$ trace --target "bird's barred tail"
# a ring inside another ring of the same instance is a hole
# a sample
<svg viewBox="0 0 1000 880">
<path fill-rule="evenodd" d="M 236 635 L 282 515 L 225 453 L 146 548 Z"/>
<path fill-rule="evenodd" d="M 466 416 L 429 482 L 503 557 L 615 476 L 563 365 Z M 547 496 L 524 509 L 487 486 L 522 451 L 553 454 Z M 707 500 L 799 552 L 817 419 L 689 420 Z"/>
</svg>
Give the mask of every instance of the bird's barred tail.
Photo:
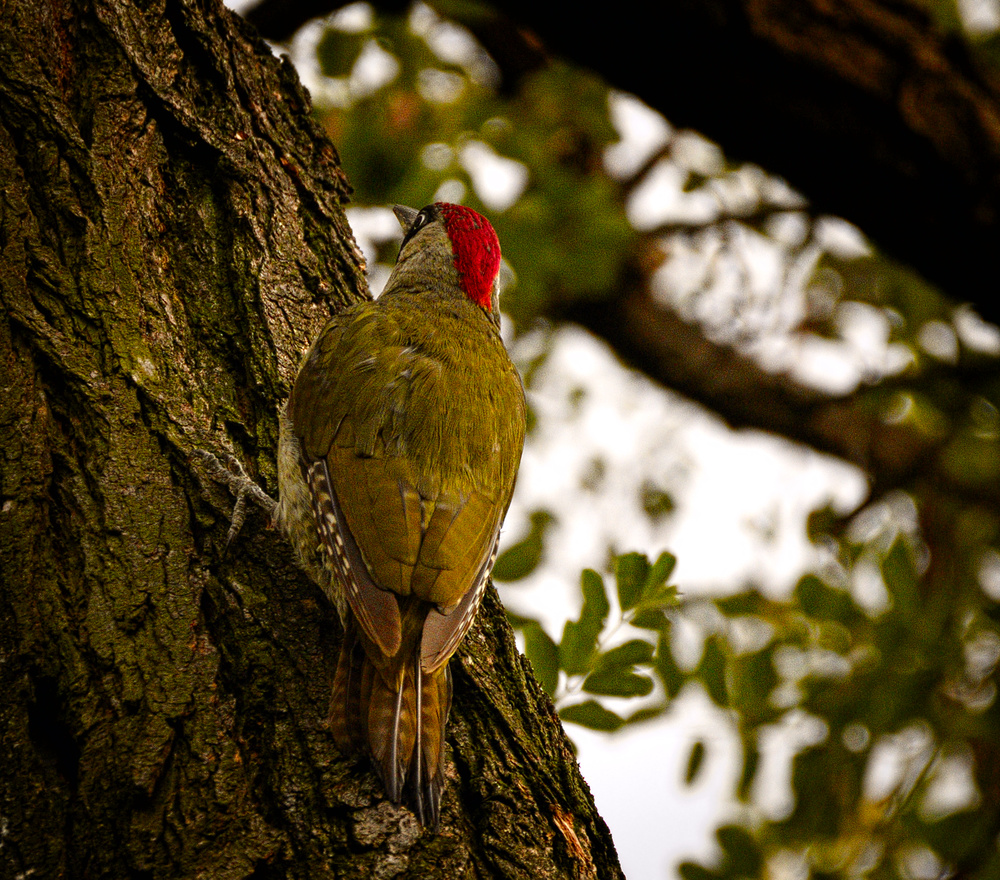
<svg viewBox="0 0 1000 880">
<path fill-rule="evenodd" d="M 423 825 L 433 827 L 438 824 L 443 775 L 445 729 L 451 701 L 451 679 L 447 664 L 432 673 L 421 671 L 418 647 L 402 664 L 379 671 L 368 657 L 352 626 L 348 626 L 338 662 L 330 711 L 330 729 L 341 751 L 357 751 L 370 756 L 391 800 L 397 804 L 406 799 Z"/>
</svg>

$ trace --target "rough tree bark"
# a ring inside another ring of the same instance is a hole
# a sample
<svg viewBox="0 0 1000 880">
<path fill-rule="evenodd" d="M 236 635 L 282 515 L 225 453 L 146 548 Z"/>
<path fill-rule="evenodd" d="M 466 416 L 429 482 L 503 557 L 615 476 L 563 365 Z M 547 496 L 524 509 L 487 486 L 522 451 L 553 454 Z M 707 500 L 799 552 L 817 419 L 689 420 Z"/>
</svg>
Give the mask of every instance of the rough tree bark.
<svg viewBox="0 0 1000 880">
<path fill-rule="evenodd" d="M 516 650 L 494 593 L 454 665 L 456 685 L 441 833 L 422 833 L 409 811 L 389 805 L 365 764 L 339 756 L 324 727 L 337 641 L 333 608 L 297 568 L 283 539 L 256 513 L 226 556 L 223 549 L 232 500 L 191 461 L 194 448 L 232 449 L 274 494 L 276 415 L 300 352 L 330 310 L 365 294 L 361 262 L 341 209 L 349 191 L 334 150 L 310 120 L 308 100 L 290 67 L 214 0 L 71 0 L 48 4 L 11 0 L 0 19 L 0 457 L 0 877 L 621 877 L 607 828 L 597 814 L 555 714 Z"/>
</svg>

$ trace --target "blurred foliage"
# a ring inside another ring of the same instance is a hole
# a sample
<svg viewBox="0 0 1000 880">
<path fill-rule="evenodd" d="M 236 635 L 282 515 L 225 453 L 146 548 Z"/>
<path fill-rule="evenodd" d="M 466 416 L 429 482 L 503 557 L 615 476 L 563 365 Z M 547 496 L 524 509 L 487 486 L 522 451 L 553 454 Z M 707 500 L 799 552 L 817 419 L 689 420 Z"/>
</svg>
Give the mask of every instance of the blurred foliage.
<svg viewBox="0 0 1000 880">
<path fill-rule="evenodd" d="M 521 541 L 506 549 L 498 556 L 493 569 L 493 579 L 500 581 L 515 581 L 526 577 L 536 570 L 543 558 L 545 532 L 556 519 L 548 510 L 538 510 L 531 513 L 529 533 Z"/>
<path fill-rule="evenodd" d="M 346 92 L 340 107 L 317 102 L 325 125 L 341 153 L 344 169 L 364 204 L 427 204 L 443 193 L 451 201 L 463 200 L 490 216 L 503 244 L 504 258 L 517 269 L 516 296 L 505 299 L 504 308 L 521 328 L 564 298 L 607 296 L 613 291 L 635 234 L 627 222 L 618 185 L 600 171 L 605 147 L 619 139 L 609 117 L 608 89 L 597 77 L 556 62 L 527 77 L 514 97 L 501 97 L 489 83 L 489 64 L 468 50 L 461 61 L 447 61 L 429 45 L 457 37 L 427 9 L 424 24 L 415 30 L 410 19 L 385 16 L 357 34 L 329 29 L 317 48 L 323 72 L 347 78 L 373 45 L 391 54 L 401 66 L 392 81 L 369 95 Z M 519 198 L 508 206 L 501 201 L 486 205 L 474 182 L 475 167 L 491 161 L 527 178 Z"/>
<path fill-rule="evenodd" d="M 977 574 L 985 545 L 968 557 L 951 559 L 947 572 L 938 570 L 918 536 L 902 533 L 896 518 L 885 511 L 880 525 L 860 543 L 844 538 L 826 576 L 805 575 L 788 601 L 774 601 L 750 590 L 715 602 L 721 614 L 716 643 L 725 656 L 725 694 L 704 682 L 713 697 L 739 713 L 746 767 L 741 792 L 753 832 L 722 843 L 725 858 L 712 870 L 690 864 L 682 868 L 683 877 L 748 877 L 738 859 L 794 862 L 803 873 L 843 876 L 923 876 L 928 863 L 938 867 L 929 877 L 957 873 L 978 877 L 996 876 L 1000 804 L 995 756 L 984 766 L 975 757 L 996 750 L 1000 728 L 995 682 L 1000 646 L 995 603 L 985 598 Z M 754 771 L 762 766 L 763 731 L 792 717 L 816 719 L 823 734 L 796 755 L 792 781 L 795 802 L 786 815 L 762 816 L 753 806 Z M 742 648 L 735 623 L 750 617 L 770 633 L 765 644 Z M 884 591 L 883 601 L 864 609 L 850 589 L 860 579 Z"/>
<path fill-rule="evenodd" d="M 532 619 L 515 619 L 537 677 L 553 698 L 563 720 L 608 733 L 658 715 L 687 682 L 698 682 L 719 706 L 737 712 L 745 769 L 738 791 L 746 824 L 722 826 L 716 833 L 724 856 L 714 867 L 685 863 L 679 869 L 684 878 L 729 878 L 785 875 L 908 877 L 960 875 L 995 878 L 1000 867 L 996 836 L 1000 823 L 1000 776 L 995 757 L 1000 729 L 995 683 L 1000 650 L 997 603 L 983 595 L 982 562 L 993 559 L 995 581 L 1000 575 L 1000 559 L 994 549 L 999 527 L 977 522 L 966 539 L 968 555 L 940 561 L 947 570 L 936 571 L 918 534 L 907 530 L 910 501 L 901 496 L 859 513 L 822 575 L 805 574 L 788 600 L 773 600 L 752 589 L 712 601 L 681 597 L 667 584 L 675 559 L 666 553 L 653 565 L 639 553 L 619 556 L 615 564 L 616 595 L 610 596 L 600 575 L 588 569 L 581 578 L 583 604 L 579 619 L 567 622 L 558 645 Z M 794 756 L 790 809 L 775 813 L 762 806 L 756 787 L 764 777 L 767 732 L 802 724 L 805 718 L 818 730 Z M 705 635 L 700 661 L 684 670 L 672 654 L 670 623 L 684 617 L 698 621 Z M 684 778 L 690 786 L 701 769 L 705 745 L 695 742 Z M 623 699 L 635 701 L 635 709 L 622 711 Z"/>
<path fill-rule="evenodd" d="M 607 574 L 582 572 L 580 616 L 567 621 L 557 642 L 535 619 L 514 618 L 535 673 L 565 721 L 608 732 L 659 715 L 687 683 L 697 682 L 718 705 L 734 711 L 744 754 L 739 817 L 716 831 L 722 857 L 713 865 L 684 864 L 679 871 L 688 880 L 746 877 L 1000 877 L 1000 710 L 996 701 L 1000 630 L 1000 332 L 866 245 L 858 234 L 813 214 L 803 200 L 758 170 L 731 164 L 711 145 L 688 133 L 668 132 L 665 145 L 643 165 L 617 177 L 605 168 L 605 151 L 617 141 L 607 87 L 587 73 L 554 61 L 501 92 L 498 71 L 467 34 L 424 8 L 408 18 L 377 17 L 353 30 L 328 26 L 316 49 L 323 72 L 340 80 L 316 98 L 318 112 L 339 149 L 360 206 L 462 200 L 491 216 L 515 280 L 502 305 L 522 332 L 576 300 L 651 288 L 666 273 L 655 297 L 701 327 L 706 337 L 756 356 L 766 353 L 769 371 L 794 370 L 774 354 L 811 344 L 852 346 L 859 335 L 878 336 L 883 354 L 863 361 L 855 387 L 831 395 L 844 405 L 835 414 L 847 449 L 870 450 L 871 499 L 847 520 L 826 509 L 812 515 L 809 535 L 826 562 L 781 600 L 751 587 L 717 600 L 680 596 L 669 582 L 675 559 L 666 552 L 653 562 L 636 552 L 615 556 Z M 648 177 L 669 165 L 679 204 L 695 207 L 641 233 L 629 225 L 627 204 Z M 495 578 L 519 582 L 543 566 L 555 515 L 541 508 L 531 514 L 527 536 L 498 558 Z M 797 743 L 787 804 L 777 807 L 762 792 L 769 760 L 762 745 L 779 729 Z M 639 504 L 652 521 L 667 520 L 684 499 L 657 479 L 643 482 Z M 679 662 L 671 638 L 679 620 L 694 622 L 702 637 L 700 657 Z M 396 71 L 372 87 L 361 73 L 378 53 L 395 60 Z M 775 258 L 782 270 L 762 284 L 756 276 L 748 245 Z M 955 0 L 927 0 L 927 8 L 949 30 L 958 27 Z M 512 181 L 508 195 L 491 191 L 479 174 L 488 164 Z M 705 744 L 693 744 L 684 774 L 689 784 L 703 771 Z M 609 479 L 603 461 L 594 459 L 588 479 L 598 493 Z M 996 35 L 976 38 L 978 58 L 998 53 Z M 544 352 L 521 370 L 530 389 Z M 394 241 L 380 241 L 379 259 L 391 264 Z"/>
</svg>

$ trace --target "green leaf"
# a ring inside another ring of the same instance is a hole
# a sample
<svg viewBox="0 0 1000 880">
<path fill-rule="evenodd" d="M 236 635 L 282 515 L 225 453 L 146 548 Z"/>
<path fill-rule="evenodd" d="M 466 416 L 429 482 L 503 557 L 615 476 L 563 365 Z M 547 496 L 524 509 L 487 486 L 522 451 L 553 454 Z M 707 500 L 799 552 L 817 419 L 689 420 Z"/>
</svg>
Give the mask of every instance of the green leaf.
<svg viewBox="0 0 1000 880">
<path fill-rule="evenodd" d="M 509 610 L 505 608 L 506 616 L 513 629 L 523 629 L 527 626 L 533 623 L 538 623 L 538 621 L 534 618 L 523 616 Z"/>
<path fill-rule="evenodd" d="M 748 736 L 748 730 L 743 733 L 743 745 L 744 757 L 743 768 L 740 779 L 737 785 L 737 796 L 742 800 L 748 800 L 751 796 L 751 788 L 761 761 L 761 756 L 755 744 L 755 738 Z"/>
<path fill-rule="evenodd" d="M 655 647 L 643 639 L 633 639 L 602 654 L 597 658 L 596 669 L 601 670 L 628 668 L 638 664 L 651 663 Z"/>
<path fill-rule="evenodd" d="M 905 618 L 914 617 L 920 610 L 920 602 L 917 573 L 914 566 L 910 550 L 903 538 L 897 538 L 883 562 L 882 571 L 886 586 L 893 600 L 893 610 Z"/>
<path fill-rule="evenodd" d="M 655 522 L 671 515 L 677 508 L 677 503 L 671 494 L 658 486 L 651 480 L 646 480 L 639 491 L 642 508 L 648 517 Z"/>
<path fill-rule="evenodd" d="M 316 53 L 323 75 L 329 77 L 345 77 L 349 75 L 367 40 L 367 36 L 327 28 L 316 46 Z"/>
<path fill-rule="evenodd" d="M 807 574 L 801 578 L 795 589 L 795 595 L 804 612 L 814 617 L 846 623 L 856 618 L 855 608 L 850 594 L 845 590 L 837 589 L 826 584 L 813 574 Z"/>
<path fill-rule="evenodd" d="M 690 753 L 685 773 L 685 784 L 689 786 L 693 784 L 703 765 L 706 749 L 704 742 L 698 739 L 693 745 Z"/>
<path fill-rule="evenodd" d="M 644 721 L 660 717 L 664 715 L 670 705 L 666 702 L 659 702 L 655 705 L 647 705 L 631 714 L 625 721 L 625 725 L 630 725 L 640 723 Z"/>
<path fill-rule="evenodd" d="M 673 513 L 676 508 L 676 503 L 671 494 L 648 479 L 642 484 L 640 491 L 641 505 L 646 514 L 655 521 L 661 520 Z"/>
<path fill-rule="evenodd" d="M 619 602 L 623 612 L 634 608 L 640 601 L 650 568 L 649 563 L 645 555 L 635 552 L 620 555 L 616 561 L 615 572 Z"/>
<path fill-rule="evenodd" d="M 654 667 L 663 684 L 667 694 L 671 699 L 676 697 L 685 681 L 685 677 L 676 663 L 670 648 L 668 634 L 663 630 L 658 641 L 654 663 Z"/>
<path fill-rule="evenodd" d="M 732 617 L 747 615 L 757 615 L 767 617 L 768 601 L 756 591 L 745 591 L 726 597 L 714 600 L 714 603 L 725 616 Z"/>
<path fill-rule="evenodd" d="M 843 793 L 846 788 L 859 786 L 864 764 L 861 760 L 847 761 L 842 751 L 825 746 L 821 748 L 809 748 L 796 754 L 792 767 L 792 788 L 798 794 L 793 814 L 788 821 L 793 822 L 802 833 L 820 838 L 833 838 L 843 826 Z"/>
<path fill-rule="evenodd" d="M 682 862 L 677 869 L 678 873 L 683 880 L 717 880 L 721 875 L 693 862 Z"/>
<path fill-rule="evenodd" d="M 655 588 L 666 584 L 676 565 L 676 557 L 669 552 L 663 551 L 649 570 L 644 591 L 644 595 L 655 592 Z"/>
<path fill-rule="evenodd" d="M 659 585 L 643 595 L 641 600 L 636 607 L 636 614 L 644 612 L 659 610 L 678 605 L 679 595 L 676 587 L 669 585 Z M 630 621 L 634 621 L 634 617 Z"/>
<path fill-rule="evenodd" d="M 720 706 L 728 706 L 728 700 L 725 676 L 726 668 L 726 662 L 725 653 L 718 635 L 711 635 L 706 640 L 703 656 L 694 676 L 701 681 L 712 699 Z"/>
<path fill-rule="evenodd" d="M 581 587 L 584 598 L 584 604 L 581 621 L 592 616 L 600 621 L 602 628 L 610 609 L 610 606 L 605 589 L 603 578 L 595 570 L 587 569 L 582 572 L 581 579 Z"/>
<path fill-rule="evenodd" d="M 616 559 L 616 575 L 619 601 L 625 618 L 630 624 L 644 628 L 661 630 L 669 623 L 662 613 L 663 609 L 678 604 L 678 590 L 666 583 L 676 563 L 676 557 L 665 551 L 651 567 L 645 555 L 637 553 L 623 554 Z"/>
<path fill-rule="evenodd" d="M 533 621 L 526 624 L 523 628 L 525 643 L 525 653 L 539 682 L 550 697 L 555 695 L 558 684 L 559 655 L 558 648 L 555 643 L 538 623 Z"/>
<path fill-rule="evenodd" d="M 701 187 L 712 178 L 695 171 L 688 171 L 682 186 L 682 192 L 689 193 Z"/>
<path fill-rule="evenodd" d="M 753 837 L 746 829 L 733 825 L 727 825 L 719 828 L 715 834 L 725 854 L 724 864 L 731 874 L 738 877 L 755 877 L 760 875 L 763 861 L 759 847 Z"/>
<path fill-rule="evenodd" d="M 627 698 L 641 696 L 646 696 L 653 691 L 653 682 L 649 677 L 626 669 L 597 670 L 586 677 L 582 688 L 592 694 Z"/>
<path fill-rule="evenodd" d="M 729 705 L 741 713 L 744 725 L 753 726 L 773 721 L 781 713 L 769 701 L 770 692 L 780 683 L 773 661 L 775 647 L 773 643 L 758 652 L 731 657 L 728 666 L 728 687 Z"/>
<path fill-rule="evenodd" d="M 610 609 L 603 580 L 597 572 L 587 569 L 581 574 L 581 586 L 584 598 L 583 605 L 579 621 L 567 621 L 564 627 L 563 634 L 559 647 L 559 666 L 569 674 L 582 674 L 590 671 L 598 637 L 603 628 Z"/>
<path fill-rule="evenodd" d="M 661 608 L 648 609 L 640 605 L 635 611 L 628 621 L 634 627 L 662 632 L 668 629 L 670 625 L 670 621 Z"/>
<path fill-rule="evenodd" d="M 676 558 L 664 552 L 650 570 L 644 587 L 641 607 L 664 607 L 676 605 L 678 601 L 678 592 L 677 587 L 666 583 L 676 563 Z"/>
<path fill-rule="evenodd" d="M 529 533 L 521 540 L 501 553 L 494 564 L 492 575 L 495 580 L 505 582 L 515 581 L 528 576 L 537 568 L 544 556 L 544 543 L 546 531 L 556 518 L 547 510 L 541 509 L 531 512 Z"/>
<path fill-rule="evenodd" d="M 593 730 L 612 732 L 618 730 L 625 722 L 619 715 L 603 707 L 596 700 L 588 700 L 584 702 L 568 706 L 560 710 L 559 714 L 564 722 L 575 723 Z"/>
</svg>

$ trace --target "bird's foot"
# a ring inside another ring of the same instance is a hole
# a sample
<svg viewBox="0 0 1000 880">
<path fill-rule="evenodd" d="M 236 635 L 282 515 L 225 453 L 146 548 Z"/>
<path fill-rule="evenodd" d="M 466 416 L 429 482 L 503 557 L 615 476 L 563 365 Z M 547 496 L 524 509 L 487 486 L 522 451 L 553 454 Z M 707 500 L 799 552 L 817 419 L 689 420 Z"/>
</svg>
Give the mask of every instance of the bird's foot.
<svg viewBox="0 0 1000 880">
<path fill-rule="evenodd" d="M 212 478 L 227 485 L 236 496 L 236 501 L 234 505 L 225 550 L 227 551 L 241 529 L 246 518 L 248 498 L 261 507 L 273 521 L 277 506 L 277 502 L 264 492 L 246 473 L 240 462 L 230 453 L 222 453 L 218 456 L 205 450 L 196 449 L 194 454 L 201 460 Z"/>
</svg>

